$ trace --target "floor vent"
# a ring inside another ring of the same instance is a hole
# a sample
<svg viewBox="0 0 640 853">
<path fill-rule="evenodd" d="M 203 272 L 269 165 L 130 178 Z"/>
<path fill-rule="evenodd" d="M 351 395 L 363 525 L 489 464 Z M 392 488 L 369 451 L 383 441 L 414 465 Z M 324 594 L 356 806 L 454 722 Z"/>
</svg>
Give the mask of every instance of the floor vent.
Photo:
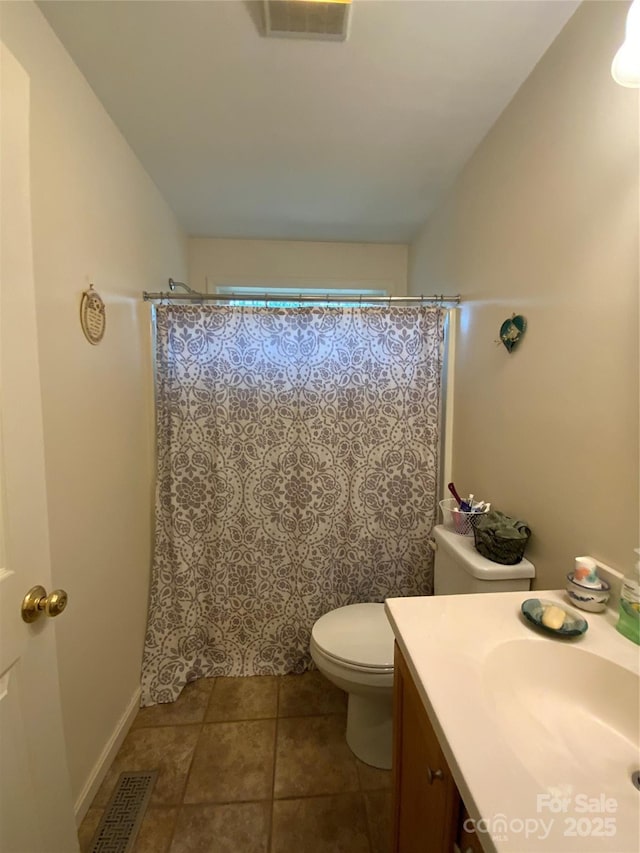
<svg viewBox="0 0 640 853">
<path fill-rule="evenodd" d="M 89 853 L 131 853 L 151 795 L 158 770 L 135 772 L 124 772 L 120 775 L 117 785 L 93 838 Z"/>
<path fill-rule="evenodd" d="M 265 18 L 265 34 L 269 37 L 279 37 L 343 41 L 347 38 L 351 6 L 351 0 L 333 0 L 333 2 L 318 2 L 318 0 L 264 0 Z"/>
</svg>

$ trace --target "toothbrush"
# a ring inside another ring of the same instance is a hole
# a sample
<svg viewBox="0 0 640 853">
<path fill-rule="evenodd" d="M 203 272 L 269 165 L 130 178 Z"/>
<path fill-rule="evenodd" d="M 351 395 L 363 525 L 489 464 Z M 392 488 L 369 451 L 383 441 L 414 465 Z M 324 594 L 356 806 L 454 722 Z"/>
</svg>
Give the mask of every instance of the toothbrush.
<svg viewBox="0 0 640 853">
<path fill-rule="evenodd" d="M 470 494 L 468 499 L 461 502 L 460 505 L 460 510 L 464 512 L 472 512 L 473 500 L 473 494 Z"/>
<path fill-rule="evenodd" d="M 453 482 L 448 483 L 448 489 L 451 493 L 457 502 L 460 508 L 463 502 L 458 493 Z"/>
</svg>

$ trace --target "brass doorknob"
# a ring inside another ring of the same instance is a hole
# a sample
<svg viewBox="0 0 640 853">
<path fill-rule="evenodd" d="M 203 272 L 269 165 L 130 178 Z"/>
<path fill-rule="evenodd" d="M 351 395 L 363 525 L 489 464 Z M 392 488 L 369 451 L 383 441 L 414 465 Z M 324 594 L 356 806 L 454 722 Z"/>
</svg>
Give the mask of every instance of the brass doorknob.
<svg viewBox="0 0 640 853">
<path fill-rule="evenodd" d="M 67 607 L 68 597 L 66 591 L 60 589 L 52 591 L 48 596 L 44 587 L 37 585 L 29 590 L 22 602 L 21 611 L 22 618 L 25 622 L 30 623 L 34 621 L 43 613 L 49 617 L 54 617 L 59 615 Z"/>
</svg>

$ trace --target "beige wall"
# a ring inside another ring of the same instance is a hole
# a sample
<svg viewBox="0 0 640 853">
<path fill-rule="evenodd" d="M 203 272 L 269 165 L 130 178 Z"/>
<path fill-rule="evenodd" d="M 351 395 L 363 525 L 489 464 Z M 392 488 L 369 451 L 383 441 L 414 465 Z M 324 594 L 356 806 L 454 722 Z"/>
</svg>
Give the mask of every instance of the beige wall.
<svg viewBox="0 0 640 853">
<path fill-rule="evenodd" d="M 196 289 L 203 291 L 208 287 L 213 293 L 216 285 L 241 286 L 341 287 L 383 289 L 391 295 L 406 295 L 408 246 L 400 244 L 337 243 L 323 242 L 191 238 L 189 242 L 189 284 Z"/>
<path fill-rule="evenodd" d="M 610 62 L 623 35 L 627 3 L 584 2 L 485 139 L 410 250 L 410 292 L 459 292 L 463 294 L 455 376 L 454 477 L 459 489 L 491 500 L 495 507 L 528 520 L 535 535 L 528 555 L 537 566 L 537 588 L 560 587 L 576 555 L 590 554 L 621 569 L 629 568 L 639 539 L 638 472 L 638 291 L 639 287 L 638 156 L 638 92 L 617 87 L 609 73 Z M 529 330 L 519 349 L 510 355 L 496 342 L 501 322 L 515 312 L 526 316 Z"/>
<path fill-rule="evenodd" d="M 169 275 L 186 275 L 186 243 L 175 218 L 36 7 L 30 3 L 2 4 L 2 38 L 31 78 L 31 156 L 34 265 L 38 319 L 53 583 L 69 591 L 69 607 L 56 623 L 63 715 L 74 798 L 78 798 L 123 714 L 138 690 L 147 601 L 151 527 L 152 431 L 147 307 L 139 300 L 142 289 L 161 289 Z M 107 326 L 103 342 L 94 348 L 84 339 L 79 322 L 80 295 L 92 281 L 107 305 Z"/>
</svg>

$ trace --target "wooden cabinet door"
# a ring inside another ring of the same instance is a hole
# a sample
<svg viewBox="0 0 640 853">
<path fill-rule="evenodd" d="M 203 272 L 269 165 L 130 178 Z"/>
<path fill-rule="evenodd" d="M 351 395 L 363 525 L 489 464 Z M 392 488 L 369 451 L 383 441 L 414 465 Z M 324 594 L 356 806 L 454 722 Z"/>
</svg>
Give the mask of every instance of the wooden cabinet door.
<svg viewBox="0 0 640 853">
<path fill-rule="evenodd" d="M 483 853 L 483 850 L 477 832 L 470 832 L 465 829 L 465 822 L 470 818 L 466 808 L 462 808 L 462 813 L 460 817 L 460 821 L 458 841 L 458 845 L 461 853 Z"/>
<path fill-rule="evenodd" d="M 456 836 L 459 801 L 457 789 L 401 652 L 396 644 L 394 679 L 394 745 L 393 766 L 394 788 L 394 853 L 451 853 Z"/>
</svg>

